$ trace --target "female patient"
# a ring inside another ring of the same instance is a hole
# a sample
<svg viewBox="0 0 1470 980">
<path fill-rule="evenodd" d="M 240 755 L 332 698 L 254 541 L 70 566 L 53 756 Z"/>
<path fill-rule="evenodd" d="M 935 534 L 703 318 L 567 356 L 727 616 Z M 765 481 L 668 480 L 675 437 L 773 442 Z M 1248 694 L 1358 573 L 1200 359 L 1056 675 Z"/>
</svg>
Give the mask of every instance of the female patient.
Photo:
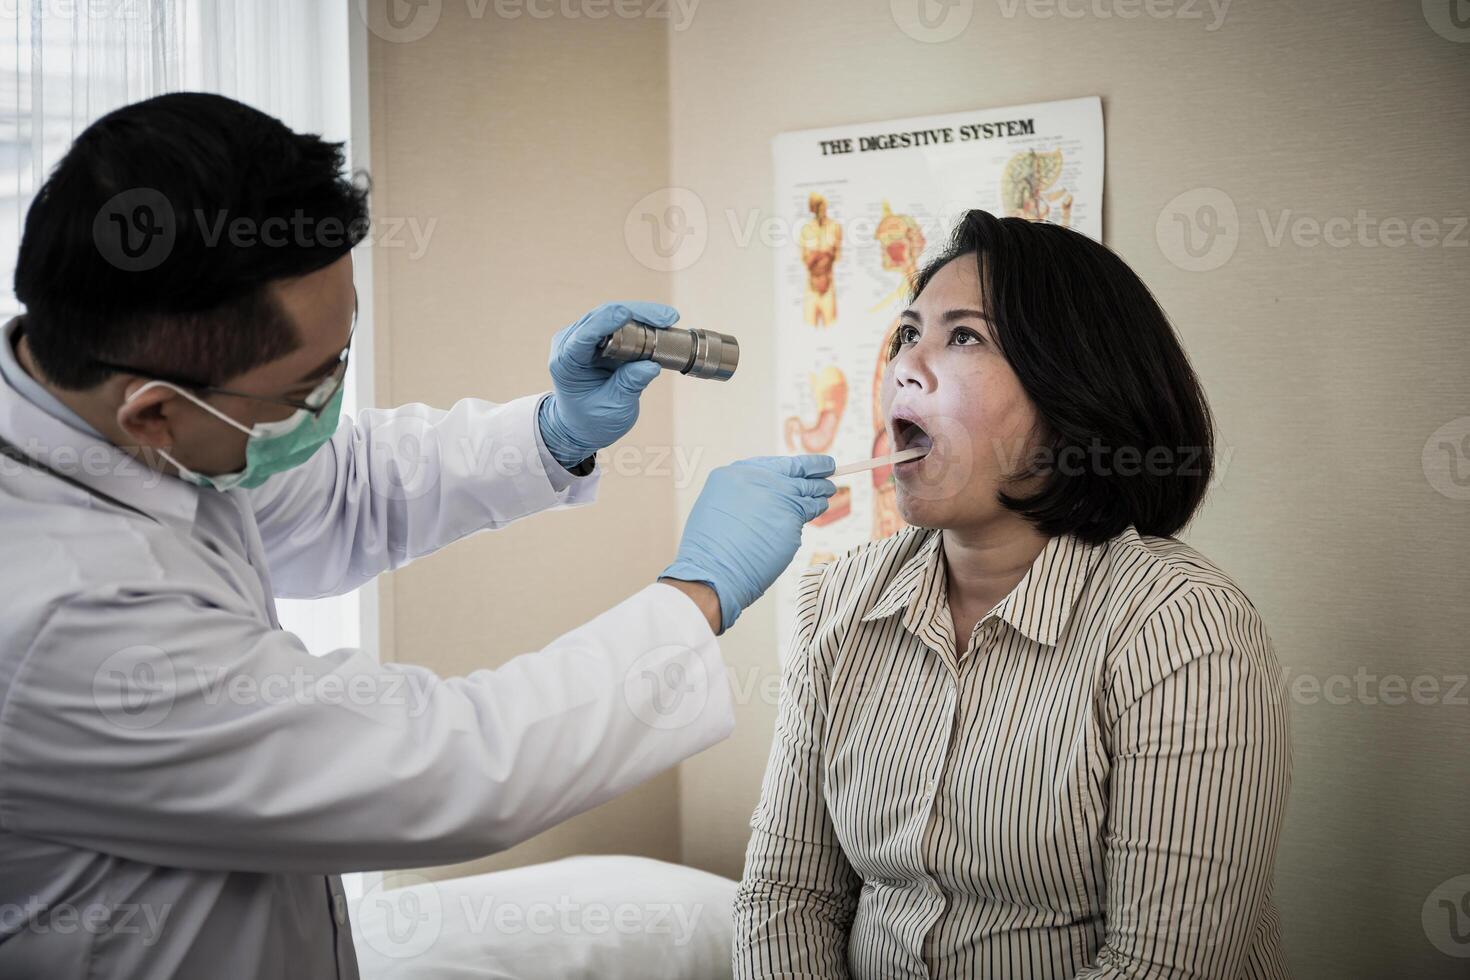
<svg viewBox="0 0 1470 980">
<path fill-rule="evenodd" d="M 945 253 L 923 270 L 894 336 L 882 384 L 887 427 L 896 449 L 928 444 L 929 455 L 895 470 L 900 511 L 910 527 L 802 575 L 796 631 L 786 662 L 776 731 L 736 906 L 736 977 L 1286 978 L 1271 880 L 1292 765 L 1281 672 L 1256 607 L 1229 576 L 1175 536 L 1199 507 L 1211 475 L 1211 418 L 1198 382 L 1164 315 L 1136 275 L 1105 247 L 1065 228 L 969 211 Z"/>
</svg>

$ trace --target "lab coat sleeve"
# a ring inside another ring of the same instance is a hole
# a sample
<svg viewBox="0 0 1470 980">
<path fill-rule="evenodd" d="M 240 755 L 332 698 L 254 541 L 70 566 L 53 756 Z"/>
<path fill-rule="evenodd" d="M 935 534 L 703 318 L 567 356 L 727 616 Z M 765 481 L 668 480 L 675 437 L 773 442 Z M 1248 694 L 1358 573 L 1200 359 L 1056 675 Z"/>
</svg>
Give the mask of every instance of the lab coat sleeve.
<svg viewBox="0 0 1470 980">
<path fill-rule="evenodd" d="M 441 678 L 424 669 L 380 664 L 360 650 L 344 649 L 314 658 L 294 635 L 211 605 L 207 593 L 166 594 L 122 586 L 61 604 L 40 629 L 0 708 L 0 824 L 7 831 L 164 866 L 266 872 L 332 873 L 459 862 L 501 850 L 610 799 L 729 735 L 734 724 L 730 692 L 717 641 L 694 602 L 667 584 L 655 583 L 540 650 L 460 678 Z"/>
<path fill-rule="evenodd" d="M 500 527 L 543 510 L 587 504 L 595 499 L 601 469 L 581 478 L 570 475 L 550 454 L 540 436 L 536 410 L 545 392 L 500 404 L 465 398 L 444 411 L 414 404 L 391 410 L 366 409 L 340 425 L 332 439 L 304 463 L 244 492 L 259 528 L 274 590 L 279 597 L 311 598 L 348 592 L 377 576 L 476 531 Z"/>
</svg>

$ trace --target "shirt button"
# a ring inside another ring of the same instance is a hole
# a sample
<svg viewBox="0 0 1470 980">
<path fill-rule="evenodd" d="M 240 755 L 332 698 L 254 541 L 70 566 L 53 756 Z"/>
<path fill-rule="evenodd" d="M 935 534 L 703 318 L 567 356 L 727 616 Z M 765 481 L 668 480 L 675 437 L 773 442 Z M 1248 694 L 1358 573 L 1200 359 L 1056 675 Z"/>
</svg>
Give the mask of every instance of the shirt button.
<svg viewBox="0 0 1470 980">
<path fill-rule="evenodd" d="M 333 911 L 334 917 L 338 925 L 345 925 L 347 921 L 347 905 L 345 895 L 340 893 L 333 896 Z"/>
</svg>

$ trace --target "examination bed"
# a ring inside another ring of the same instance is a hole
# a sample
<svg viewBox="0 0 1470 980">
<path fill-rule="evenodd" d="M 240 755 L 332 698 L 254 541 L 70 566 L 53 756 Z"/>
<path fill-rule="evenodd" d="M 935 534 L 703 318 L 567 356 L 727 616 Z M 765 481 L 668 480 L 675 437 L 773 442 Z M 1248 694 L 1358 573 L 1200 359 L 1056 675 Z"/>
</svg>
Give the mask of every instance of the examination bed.
<svg viewBox="0 0 1470 980">
<path fill-rule="evenodd" d="M 354 936 L 362 980 L 580 980 L 730 978 L 731 913 L 737 882 L 702 871 L 646 858 L 619 856 L 580 856 L 539 865 L 393 889 L 373 888 L 353 908 Z"/>
</svg>

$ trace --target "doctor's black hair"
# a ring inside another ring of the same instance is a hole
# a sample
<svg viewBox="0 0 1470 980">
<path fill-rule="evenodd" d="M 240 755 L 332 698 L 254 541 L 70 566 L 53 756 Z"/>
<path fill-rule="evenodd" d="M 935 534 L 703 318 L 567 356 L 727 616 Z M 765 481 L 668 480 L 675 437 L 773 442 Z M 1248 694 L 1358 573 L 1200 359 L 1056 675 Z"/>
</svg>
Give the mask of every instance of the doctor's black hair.
<svg viewBox="0 0 1470 980">
<path fill-rule="evenodd" d="M 958 223 L 946 248 L 916 275 L 912 295 L 916 299 L 940 269 L 952 261 L 969 258 L 978 264 L 983 306 L 997 344 L 1037 411 L 1042 431 L 1034 453 L 1018 475 L 1040 478 L 1039 488 L 1023 497 L 999 491 L 997 501 L 1050 537 L 1068 533 L 1098 545 L 1133 525 L 1140 535 L 1172 536 L 1190 521 L 1205 496 L 1213 470 L 1214 424 L 1202 387 L 1168 319 L 1147 287 L 1122 259 L 1105 246 L 1067 227 L 969 210 Z"/>
<path fill-rule="evenodd" d="M 27 214 L 14 279 L 16 298 L 25 306 L 23 328 L 36 363 L 48 380 L 68 390 L 92 387 L 110 375 L 99 360 L 215 385 L 291 351 L 299 343 L 295 327 L 267 290 L 270 282 L 309 274 L 343 257 L 368 233 L 367 179 L 347 179 L 342 144 L 295 132 L 273 117 L 222 95 L 186 92 L 163 95 L 119 108 L 92 123 L 77 138 L 39 190 Z"/>
</svg>

